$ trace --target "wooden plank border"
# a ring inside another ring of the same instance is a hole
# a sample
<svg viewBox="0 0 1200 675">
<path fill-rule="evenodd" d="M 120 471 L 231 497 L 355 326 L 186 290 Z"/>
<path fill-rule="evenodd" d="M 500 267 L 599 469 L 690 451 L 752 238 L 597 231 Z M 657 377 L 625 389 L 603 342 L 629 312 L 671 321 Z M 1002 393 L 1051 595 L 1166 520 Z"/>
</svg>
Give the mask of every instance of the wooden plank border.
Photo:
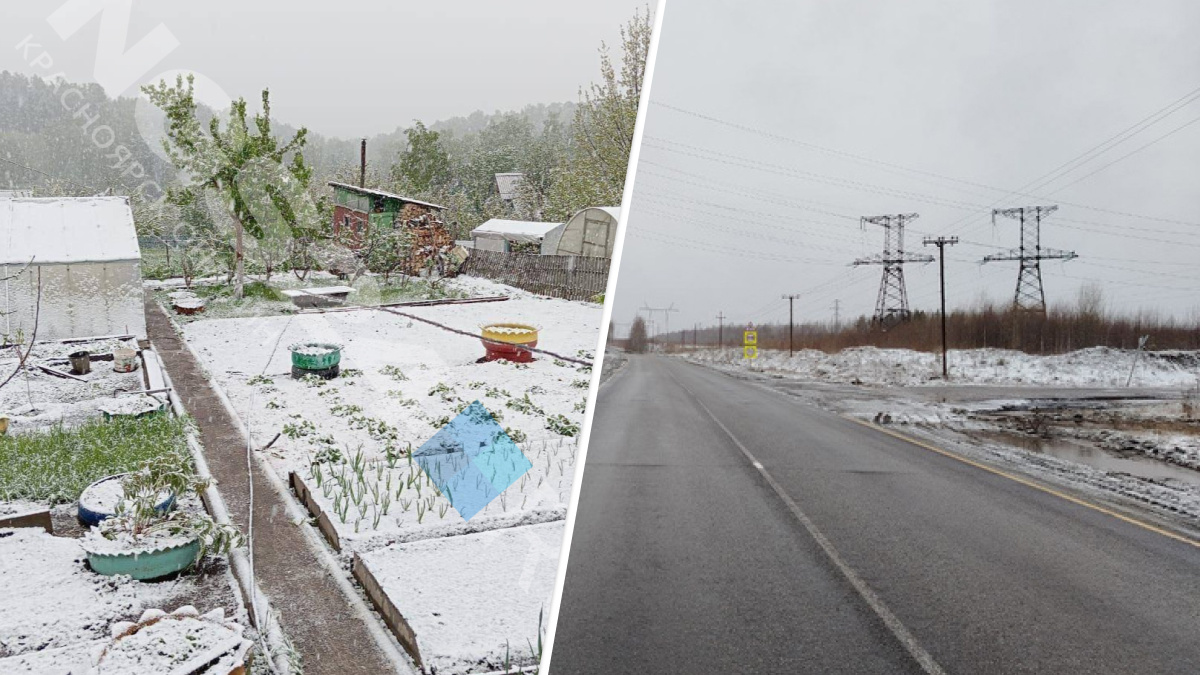
<svg viewBox="0 0 1200 675">
<path fill-rule="evenodd" d="M 355 552 L 351 566 L 351 573 L 365 591 L 367 597 L 399 642 L 413 659 L 419 669 L 424 670 L 415 633 L 398 609 L 391 601 L 384 590 L 359 555 Z"/>
<path fill-rule="evenodd" d="M 42 528 L 49 534 L 53 534 L 53 528 L 51 515 L 49 510 L 45 509 L 37 510 L 0 517 L 0 528 Z"/>
<path fill-rule="evenodd" d="M 297 498 L 301 503 L 316 520 L 317 527 L 330 545 L 336 551 L 341 552 L 342 548 L 339 535 L 331 520 L 314 498 L 312 493 L 298 473 L 291 471 L 289 475 L 289 482 Z"/>
</svg>

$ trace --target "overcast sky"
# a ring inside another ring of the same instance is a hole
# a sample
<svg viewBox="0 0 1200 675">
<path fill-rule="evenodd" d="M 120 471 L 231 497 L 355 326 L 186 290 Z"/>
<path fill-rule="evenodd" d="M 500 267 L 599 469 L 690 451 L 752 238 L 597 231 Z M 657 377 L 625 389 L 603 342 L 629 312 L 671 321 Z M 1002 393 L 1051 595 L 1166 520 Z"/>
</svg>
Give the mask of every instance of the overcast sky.
<svg viewBox="0 0 1200 675">
<path fill-rule="evenodd" d="M 355 137 L 390 131 L 419 119 L 428 122 L 474 112 L 519 109 L 528 104 L 575 101 L 579 87 L 598 77 L 598 46 L 603 39 L 619 53 L 619 29 L 644 2 L 637 0 L 591 0 L 582 3 L 557 0 L 423 0 L 344 0 L 335 3 L 270 0 L 207 0 L 203 2 L 153 2 L 137 0 L 129 27 L 129 43 L 136 43 L 161 23 L 177 38 L 178 46 L 146 75 L 147 80 L 167 70 L 191 70 L 206 76 L 232 96 L 256 100 L 263 86 L 271 87 L 274 112 L 279 119 L 328 135 Z M 24 73 L 43 72 L 24 61 L 27 51 L 9 48 L 30 34 L 48 51 L 56 66 L 75 81 L 94 81 L 100 20 L 94 20 L 69 39 L 63 41 L 45 20 L 63 1 L 6 0 L 0 30 L 0 68 Z M 136 90 L 108 91 L 109 95 L 136 94 Z"/>
<path fill-rule="evenodd" d="M 1068 175 L 1022 196 L 1006 192 L 1020 188 L 1200 87 L 1200 45 L 1191 29 L 1200 24 L 1200 4 L 1186 0 L 1151 0 L 1139 3 L 1097 3 L 1084 0 L 950 0 L 795 2 L 688 0 L 667 5 L 613 318 L 621 335 L 641 305 L 678 307 L 670 326 L 714 325 L 721 310 L 735 323 L 788 320 L 784 293 L 804 293 L 795 305 L 798 319 L 830 319 L 837 299 L 844 318 L 873 313 L 881 268 L 847 266 L 853 259 L 881 252 L 884 233 L 876 226 L 859 227 L 859 216 L 919 212 L 907 232 L 907 250 L 921 252 L 925 234 L 956 234 L 965 241 L 948 251 L 947 274 L 951 306 L 975 303 L 982 297 L 1011 303 L 1018 263 L 976 264 L 984 255 L 1018 245 L 1019 226 L 1012 220 L 991 224 L 990 208 L 1056 204 L 1061 208 L 1043 224 L 1042 245 L 1078 252 L 1076 261 L 1042 263 L 1048 303 L 1073 301 L 1081 283 L 1100 282 L 1113 309 L 1154 308 L 1184 316 L 1200 308 L 1200 175 L 1200 122 L 1186 128 L 1088 178 L 1086 174 L 1200 117 L 1200 101 L 1190 103 Z M 910 265 L 905 271 L 912 308 L 937 308 L 937 265 Z M 715 118 L 716 123 L 665 106 Z"/>
</svg>

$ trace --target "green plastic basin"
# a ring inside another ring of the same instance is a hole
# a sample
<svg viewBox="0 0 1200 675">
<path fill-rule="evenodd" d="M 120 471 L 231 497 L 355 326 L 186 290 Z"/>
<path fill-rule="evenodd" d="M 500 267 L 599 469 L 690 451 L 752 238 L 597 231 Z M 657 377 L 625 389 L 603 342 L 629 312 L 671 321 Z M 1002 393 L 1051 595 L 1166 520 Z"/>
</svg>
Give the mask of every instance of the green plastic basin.
<svg viewBox="0 0 1200 675">
<path fill-rule="evenodd" d="M 324 343 L 304 343 L 291 346 L 292 366 L 306 370 L 321 370 L 330 368 L 340 363 L 341 349 L 339 345 Z M 301 353 L 308 347 L 323 353 L 311 354 Z"/>
<path fill-rule="evenodd" d="M 116 554 L 100 554 L 88 552 L 88 563 L 93 571 L 102 575 L 109 576 L 121 574 L 128 575 L 137 580 L 151 580 L 167 576 L 186 569 L 194 562 L 200 551 L 200 541 L 196 539 L 187 544 L 152 552 Z"/>
</svg>

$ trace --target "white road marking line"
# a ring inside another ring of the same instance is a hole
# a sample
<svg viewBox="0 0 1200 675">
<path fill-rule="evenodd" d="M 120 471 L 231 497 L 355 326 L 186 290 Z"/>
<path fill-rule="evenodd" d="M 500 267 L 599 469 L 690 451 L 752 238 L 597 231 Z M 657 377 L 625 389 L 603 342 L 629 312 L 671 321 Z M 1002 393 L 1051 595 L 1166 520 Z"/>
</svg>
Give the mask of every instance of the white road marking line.
<svg viewBox="0 0 1200 675">
<path fill-rule="evenodd" d="M 919 643 L 916 638 L 857 573 L 847 564 L 826 536 L 783 489 L 749 450 L 712 412 L 690 389 L 668 372 L 668 376 L 694 400 L 697 404 L 722 430 L 759 472 L 796 519 L 800 522 L 833 564 L 842 574 L 864 601 L 876 614 L 887 628 L 928 675 L 947 675 L 945 671 Z"/>
</svg>

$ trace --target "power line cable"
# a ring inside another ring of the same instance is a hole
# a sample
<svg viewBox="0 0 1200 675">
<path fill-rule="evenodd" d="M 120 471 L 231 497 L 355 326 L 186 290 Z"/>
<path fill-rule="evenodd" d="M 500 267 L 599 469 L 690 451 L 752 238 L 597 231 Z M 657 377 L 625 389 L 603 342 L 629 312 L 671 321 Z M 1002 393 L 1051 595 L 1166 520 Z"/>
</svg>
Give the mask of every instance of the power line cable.
<svg viewBox="0 0 1200 675">
<path fill-rule="evenodd" d="M 48 173 L 32 167 L 27 166 L 0 156 L 0 160 L 8 164 L 22 168 L 32 172 L 46 177 L 52 180 L 63 182 L 88 192 L 96 193 L 101 192 L 92 188 L 74 182 L 67 179 L 60 178 Z"/>
<path fill-rule="evenodd" d="M 733 122 L 658 101 L 650 101 L 653 105 L 714 123 L 776 140 L 874 165 L 1003 193 L 1005 197 L 999 203 L 1014 196 L 1045 200 L 1042 196 L 1025 191 L 1030 187 L 1057 175 L 1067 169 L 1073 170 L 1077 164 L 1093 159 L 1200 98 L 1200 88 L 1196 88 L 1113 136 L 1066 161 L 1040 177 L 1014 190 L 907 166 L 815 144 L 772 132 Z M 1200 223 L 1117 210 L 1058 200 L 1063 205 L 1109 213 L 1115 215 L 1200 227 Z"/>
</svg>

